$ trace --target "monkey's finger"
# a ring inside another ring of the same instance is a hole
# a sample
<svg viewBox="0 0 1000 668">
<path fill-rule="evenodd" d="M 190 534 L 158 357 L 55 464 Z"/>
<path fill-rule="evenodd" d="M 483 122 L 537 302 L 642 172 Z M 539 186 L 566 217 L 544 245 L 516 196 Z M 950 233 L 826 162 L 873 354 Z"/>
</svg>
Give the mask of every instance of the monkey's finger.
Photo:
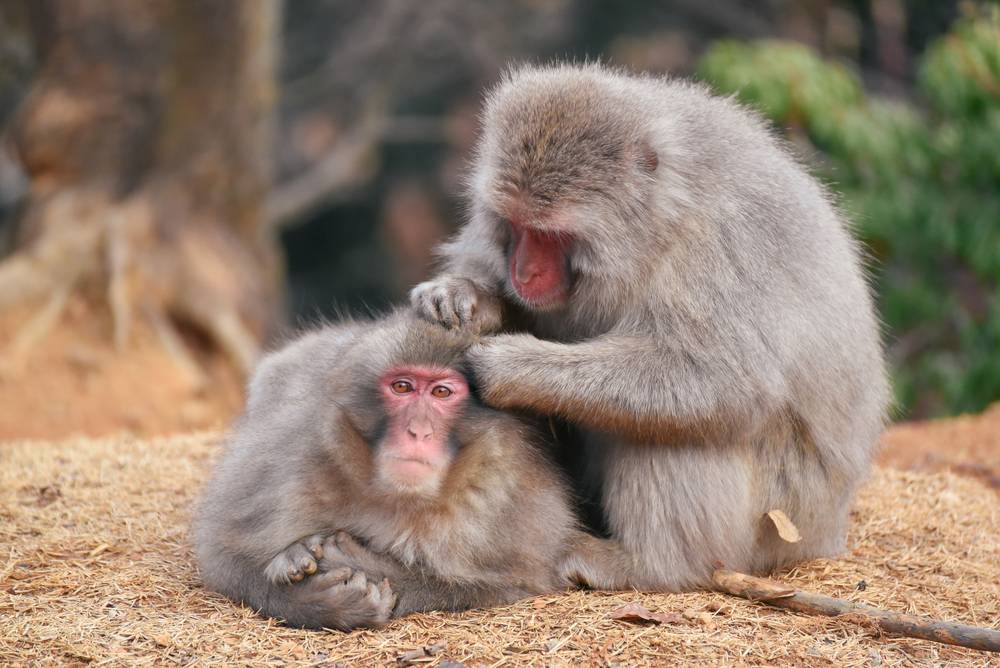
<svg viewBox="0 0 1000 668">
<path fill-rule="evenodd" d="M 395 596 L 391 588 L 388 578 L 383 578 L 378 586 L 380 595 L 384 597 Z"/>
<path fill-rule="evenodd" d="M 417 286 L 411 294 L 411 304 L 422 317 L 430 321 L 435 322 L 439 321 L 439 316 L 437 312 L 437 308 L 433 300 L 433 285 L 429 283 L 425 283 Z"/>
<path fill-rule="evenodd" d="M 300 581 L 304 575 L 311 575 L 315 573 L 317 569 L 317 564 L 311 553 L 304 543 L 296 543 L 286 549 L 285 554 L 290 563 L 289 574 L 295 573 L 295 582 Z"/>
<path fill-rule="evenodd" d="M 474 321 L 476 310 L 476 300 L 474 296 L 469 297 L 465 297 L 456 301 L 456 308 L 457 326 L 461 328 L 465 328 L 471 325 Z"/>
<path fill-rule="evenodd" d="M 341 567 L 328 572 L 327 576 L 331 580 L 339 581 L 341 583 L 346 583 L 351 578 L 353 571 L 348 567 Z"/>
<path fill-rule="evenodd" d="M 411 307 L 415 309 L 422 314 L 426 315 L 425 312 L 428 293 L 432 285 L 432 282 L 423 282 L 414 287 L 410 293 L 410 299 Z"/>
<path fill-rule="evenodd" d="M 432 300 L 435 310 L 437 320 L 443 325 L 449 328 L 453 328 L 455 321 L 454 302 L 452 293 L 446 288 L 439 288 L 433 295 Z"/>
<path fill-rule="evenodd" d="M 339 531 L 334 535 L 337 547 L 350 557 L 364 551 L 364 549 L 361 545 L 352 535 L 345 531 Z"/>
<path fill-rule="evenodd" d="M 316 575 L 310 579 L 310 584 L 322 589 L 337 585 L 345 585 L 351 577 L 353 572 L 350 568 L 342 567 Z"/>
<path fill-rule="evenodd" d="M 324 541 L 324 537 L 321 533 L 316 535 L 312 536 L 303 541 L 306 547 L 312 555 L 314 559 L 318 561 L 323 558 L 323 549 L 322 545 Z"/>
<path fill-rule="evenodd" d="M 439 297 L 436 290 L 428 290 L 422 297 L 423 309 L 425 316 L 432 321 L 436 322 L 440 322 Z"/>
</svg>

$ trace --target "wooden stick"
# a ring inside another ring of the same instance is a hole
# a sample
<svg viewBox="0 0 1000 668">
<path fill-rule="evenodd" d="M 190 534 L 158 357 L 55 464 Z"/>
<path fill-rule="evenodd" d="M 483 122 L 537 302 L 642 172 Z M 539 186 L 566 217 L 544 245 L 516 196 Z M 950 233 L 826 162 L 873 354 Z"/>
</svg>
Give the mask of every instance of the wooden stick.
<svg viewBox="0 0 1000 668">
<path fill-rule="evenodd" d="M 849 615 L 862 624 L 869 624 L 888 634 L 922 639 L 984 651 L 1000 652 L 1000 631 L 882 610 L 866 605 L 797 590 L 778 582 L 723 569 L 714 571 L 713 580 L 722 591 L 754 601 L 761 601 L 770 605 L 789 609 L 808 614 L 834 616 Z"/>
</svg>

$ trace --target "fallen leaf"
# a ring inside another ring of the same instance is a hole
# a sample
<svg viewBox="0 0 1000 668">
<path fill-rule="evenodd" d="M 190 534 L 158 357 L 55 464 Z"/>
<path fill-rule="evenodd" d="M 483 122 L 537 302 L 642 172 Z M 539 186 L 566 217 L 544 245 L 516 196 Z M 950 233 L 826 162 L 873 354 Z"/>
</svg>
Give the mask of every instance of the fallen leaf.
<svg viewBox="0 0 1000 668">
<path fill-rule="evenodd" d="M 306 651 L 301 645 L 292 641 L 286 641 L 280 645 L 280 651 L 288 654 L 297 659 L 301 660 L 306 658 Z"/>
<path fill-rule="evenodd" d="M 438 654 L 447 648 L 447 641 L 441 640 L 430 645 L 421 647 L 413 650 L 409 650 L 397 655 L 396 660 L 397 664 L 401 666 L 407 666 L 416 663 L 423 663 L 428 662 L 430 658 Z"/>
<path fill-rule="evenodd" d="M 636 603 L 630 603 L 619 607 L 610 613 L 610 618 L 632 623 L 652 622 L 658 624 L 673 624 L 681 622 L 684 619 L 678 613 L 655 613 L 651 612 L 643 606 Z"/>
<path fill-rule="evenodd" d="M 172 643 L 171 637 L 167 634 L 161 634 L 151 637 L 155 644 L 162 647 L 169 647 Z"/>
<path fill-rule="evenodd" d="M 715 626 L 712 614 L 706 611 L 686 610 L 682 614 L 684 618 L 693 621 L 695 621 L 705 626 L 710 628 Z"/>
<path fill-rule="evenodd" d="M 733 607 L 728 604 L 720 602 L 710 602 L 704 606 L 706 611 L 723 615 L 727 615 L 733 613 Z"/>
<path fill-rule="evenodd" d="M 773 509 L 766 514 L 771 520 L 775 526 L 780 537 L 785 541 L 791 543 L 796 543 L 801 540 L 801 536 L 797 528 L 785 512 L 779 509 Z"/>
<path fill-rule="evenodd" d="M 548 604 L 547 600 L 539 598 L 533 601 L 532 606 L 536 610 L 545 608 Z"/>
</svg>

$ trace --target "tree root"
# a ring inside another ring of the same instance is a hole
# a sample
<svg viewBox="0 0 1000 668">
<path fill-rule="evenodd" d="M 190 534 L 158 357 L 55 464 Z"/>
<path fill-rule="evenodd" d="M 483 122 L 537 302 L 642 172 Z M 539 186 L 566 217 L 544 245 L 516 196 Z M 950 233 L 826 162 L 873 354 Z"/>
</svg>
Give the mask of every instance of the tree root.
<svg viewBox="0 0 1000 668">
<path fill-rule="evenodd" d="M 58 321 L 64 311 L 72 288 L 71 284 L 59 287 L 51 295 L 42 308 L 18 331 L 8 349 L 7 353 L 0 362 L 0 369 L 7 374 L 19 372 L 23 366 L 27 353 L 49 333 Z"/>
<path fill-rule="evenodd" d="M 21 327 L 1 356 L 7 369 L 19 369 L 28 353 L 56 326 L 72 293 L 101 294 L 111 316 L 111 339 L 116 350 L 123 350 L 128 344 L 136 316 L 135 299 L 141 299 L 138 316 L 147 321 L 168 356 L 195 390 L 207 384 L 207 375 L 187 349 L 171 321 L 171 315 L 186 319 L 204 332 L 242 374 L 248 374 L 261 351 L 256 337 L 224 294 L 213 294 L 212 286 L 190 285 L 191 276 L 179 276 L 190 267 L 174 256 L 182 245 L 158 240 L 151 231 L 151 208 L 138 198 L 123 202 L 112 202 L 87 194 L 64 192 L 38 207 L 45 219 L 32 221 L 40 234 L 34 241 L 0 263 L 0 313 L 26 303 L 43 302 L 38 312 Z M 226 267 L 225 260 L 208 255 L 196 259 Z"/>
</svg>

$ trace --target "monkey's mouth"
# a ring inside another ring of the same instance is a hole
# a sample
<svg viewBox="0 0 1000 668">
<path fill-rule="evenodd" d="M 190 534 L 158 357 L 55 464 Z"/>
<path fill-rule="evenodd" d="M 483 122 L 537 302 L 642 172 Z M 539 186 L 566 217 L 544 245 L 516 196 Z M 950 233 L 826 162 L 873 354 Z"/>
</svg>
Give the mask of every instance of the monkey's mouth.
<svg viewBox="0 0 1000 668">
<path fill-rule="evenodd" d="M 568 235 L 537 230 L 511 224 L 512 233 L 508 272 L 511 286 L 515 294 L 529 307 L 536 310 L 546 310 L 560 306 L 567 300 L 569 289 L 567 251 L 572 240 Z"/>
<path fill-rule="evenodd" d="M 512 280 L 513 291 L 522 303 L 533 311 L 544 311 L 555 310 L 565 305 L 568 300 L 569 291 L 566 287 L 562 286 L 545 293 L 533 294 L 527 291 L 522 291 L 516 283 Z"/>
<path fill-rule="evenodd" d="M 436 472 L 436 468 L 432 462 L 425 459 L 414 457 L 394 457 L 390 459 L 389 464 L 393 477 L 401 481 L 409 483 L 421 483 Z"/>
</svg>

